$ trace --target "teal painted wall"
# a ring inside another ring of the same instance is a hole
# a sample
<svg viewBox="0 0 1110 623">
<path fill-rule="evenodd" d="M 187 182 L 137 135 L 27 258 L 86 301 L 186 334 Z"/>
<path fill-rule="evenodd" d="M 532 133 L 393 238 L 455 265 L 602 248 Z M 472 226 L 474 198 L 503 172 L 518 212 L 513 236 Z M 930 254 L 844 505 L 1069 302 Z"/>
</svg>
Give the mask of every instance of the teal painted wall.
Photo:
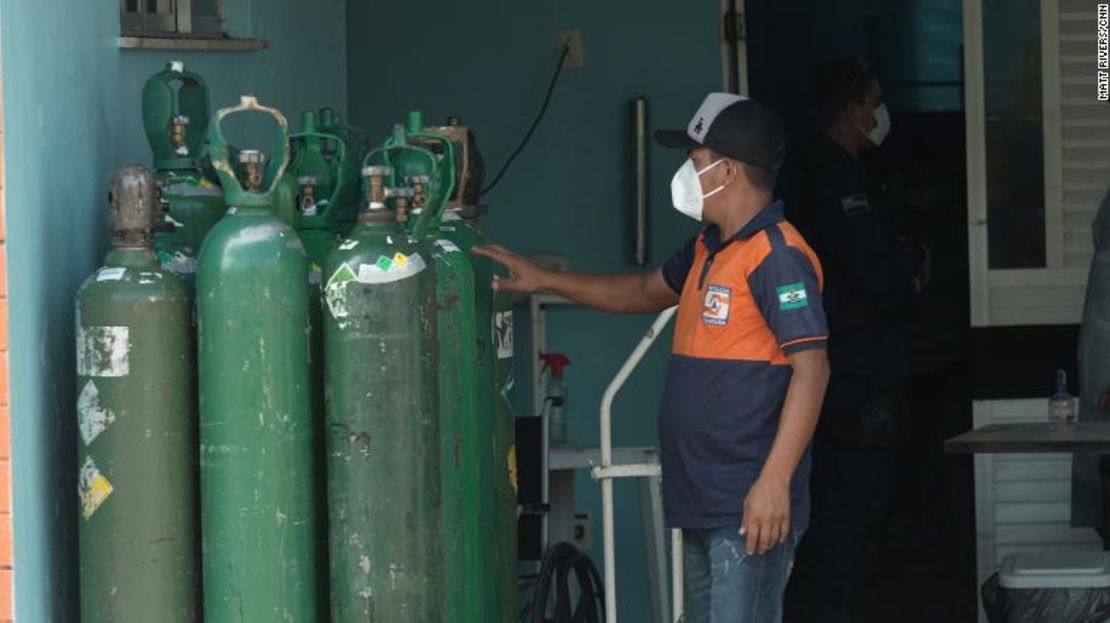
<svg viewBox="0 0 1110 623">
<path fill-rule="evenodd" d="M 720 90 L 722 79 L 717 2 L 678 3 L 661 0 L 603 2 L 479 0 L 436 4 L 432 13 L 424 3 L 372 3 L 355 0 L 349 2 L 348 23 L 350 108 L 352 120 L 379 138 L 412 107 L 422 108 L 431 122 L 456 114 L 475 129 L 491 180 L 537 113 L 556 61 L 554 33 L 563 28 L 581 28 L 585 44 L 585 68 L 564 71 L 542 126 L 499 186 L 486 197 L 491 211 L 484 228 L 498 241 L 523 253 L 565 255 L 577 271 L 631 271 L 629 226 L 631 157 L 629 100 L 641 94 L 649 99 L 653 126 L 683 127 L 707 91 Z M 618 317 L 577 309 L 555 309 L 549 315 L 549 348 L 568 353 L 574 362 L 568 372 L 570 433 L 576 442 L 598 444 L 598 409 L 603 390 L 652 320 L 648 317 Z M 636 486 L 630 482 L 616 483 L 619 592 L 622 621 L 647 621 L 650 617 Z M 670 342 L 666 336 L 616 401 L 614 436 L 617 445 L 656 445 L 656 410 Z M 685 155 L 651 148 L 651 242 L 656 266 L 696 231 L 695 223 L 677 214 L 670 206 L 669 181 Z M 600 487 L 584 475 L 578 482 L 579 505 L 594 517 L 594 559 L 601 563 Z M 515 401 L 521 414 L 530 409 L 528 362 L 519 356 Z M 517 313 L 518 354 L 528 352 L 526 314 Z"/>
<path fill-rule="evenodd" d="M 108 240 L 103 205 L 112 168 L 126 162 L 150 162 L 140 123 L 139 98 L 144 80 L 170 60 L 179 59 L 208 78 L 215 108 L 235 102 L 241 92 L 256 92 L 263 102 L 279 106 L 294 118 L 299 109 L 331 105 L 342 111 L 347 103 L 343 0 L 224 0 L 231 33 L 267 38 L 270 50 L 251 53 L 171 53 L 117 50 L 119 3 L 112 0 L 0 1 L 4 71 L 7 222 L 9 265 L 15 557 L 15 603 L 17 620 L 37 623 L 76 622 L 76 494 L 73 333 L 73 296 L 80 283 L 100 262 Z"/>
</svg>

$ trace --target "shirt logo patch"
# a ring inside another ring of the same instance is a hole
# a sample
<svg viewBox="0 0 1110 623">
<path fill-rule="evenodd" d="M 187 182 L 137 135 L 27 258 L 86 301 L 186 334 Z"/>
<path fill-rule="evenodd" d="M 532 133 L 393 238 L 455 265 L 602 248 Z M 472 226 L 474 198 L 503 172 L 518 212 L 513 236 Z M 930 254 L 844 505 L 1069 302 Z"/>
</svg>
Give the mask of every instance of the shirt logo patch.
<svg viewBox="0 0 1110 623">
<path fill-rule="evenodd" d="M 808 307 L 808 296 L 804 284 L 800 282 L 778 287 L 777 291 L 779 298 L 780 310 L 791 310 Z"/>
<path fill-rule="evenodd" d="M 848 216 L 854 216 L 872 211 L 867 195 L 862 193 L 842 197 L 841 201 L 843 212 Z"/>
<path fill-rule="evenodd" d="M 703 322 L 708 325 L 719 326 L 724 326 L 728 324 L 730 311 L 731 295 L 731 289 L 719 286 L 711 285 L 707 288 L 704 302 L 703 315 Z"/>
</svg>

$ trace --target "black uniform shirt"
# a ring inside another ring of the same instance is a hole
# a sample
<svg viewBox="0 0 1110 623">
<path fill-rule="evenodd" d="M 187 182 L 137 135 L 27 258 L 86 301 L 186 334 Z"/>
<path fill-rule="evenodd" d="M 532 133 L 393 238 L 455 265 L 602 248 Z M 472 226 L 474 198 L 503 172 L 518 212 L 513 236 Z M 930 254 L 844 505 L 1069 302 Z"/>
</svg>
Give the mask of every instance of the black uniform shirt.
<svg viewBox="0 0 1110 623">
<path fill-rule="evenodd" d="M 803 234 L 812 244 L 825 268 L 827 283 L 825 301 L 830 331 L 829 355 L 834 376 L 829 398 L 835 397 L 838 382 L 854 376 L 856 386 L 892 387 L 908 376 L 911 312 L 913 296 L 912 281 L 919 265 L 916 251 L 900 239 L 898 222 L 888 195 L 871 177 L 859 161 L 829 138 L 820 135 L 804 158 L 797 215 L 793 217 Z"/>
</svg>

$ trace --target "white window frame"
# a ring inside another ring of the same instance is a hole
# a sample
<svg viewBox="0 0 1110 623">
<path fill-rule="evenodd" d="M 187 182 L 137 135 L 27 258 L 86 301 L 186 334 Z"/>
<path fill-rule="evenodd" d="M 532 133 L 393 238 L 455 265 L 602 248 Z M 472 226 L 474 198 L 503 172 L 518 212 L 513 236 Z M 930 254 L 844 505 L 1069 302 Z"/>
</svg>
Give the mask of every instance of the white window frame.
<svg viewBox="0 0 1110 623">
<path fill-rule="evenodd" d="M 127 11 L 128 0 L 120 0 L 121 34 L 126 37 L 225 37 L 223 0 L 216 0 L 217 12 L 216 17 L 202 17 L 193 15 L 193 0 L 154 0 L 157 12 Z M 150 0 L 137 0 L 140 7 Z"/>
<path fill-rule="evenodd" d="M 1044 152 L 1046 264 L 1044 268 L 1022 269 L 993 269 L 989 268 L 988 239 L 983 28 L 982 0 L 964 0 L 965 76 L 965 108 L 966 112 L 971 320 L 972 327 L 1079 323 L 1081 317 L 1088 267 L 1066 267 L 1064 230 L 1059 17 L 1059 0 L 1041 0 L 1042 46 L 1042 99 Z"/>
</svg>

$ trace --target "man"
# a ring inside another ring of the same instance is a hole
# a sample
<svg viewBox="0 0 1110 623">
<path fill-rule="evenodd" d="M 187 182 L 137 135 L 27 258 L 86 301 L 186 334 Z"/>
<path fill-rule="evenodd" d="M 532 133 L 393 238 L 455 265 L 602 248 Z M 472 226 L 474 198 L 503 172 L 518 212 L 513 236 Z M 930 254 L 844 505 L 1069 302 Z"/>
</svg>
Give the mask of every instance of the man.
<svg viewBox="0 0 1110 623">
<path fill-rule="evenodd" d="M 771 623 L 781 620 L 782 594 L 791 568 L 794 549 L 808 520 L 809 443 L 815 428 L 829 374 L 825 351 L 827 332 L 821 296 L 822 276 L 819 261 L 795 229 L 784 220 L 781 203 L 772 201 L 774 181 L 784 155 L 784 132 L 778 117 L 763 105 L 737 95 L 710 93 L 685 130 L 656 132 L 656 139 L 665 146 L 687 150 L 689 158 L 672 180 L 672 200 L 677 210 L 708 225 L 661 268 L 648 273 L 600 276 L 548 271 L 498 246 L 475 250 L 507 266 L 512 276 L 495 284 L 499 289 L 523 292 L 550 291 L 588 306 L 611 312 L 639 313 L 658 312 L 679 303 L 674 345 L 659 417 L 665 508 L 669 526 L 683 529 L 687 623 Z"/>
<path fill-rule="evenodd" d="M 1079 344 L 1079 366 L 1080 396 L 1078 419 L 1082 421 L 1110 422 L 1110 357 L 1105 347 L 1110 334 L 1110 191 L 1102 200 L 1092 227 L 1094 252 L 1088 279 Z M 1072 501 L 1071 523 L 1073 527 L 1093 527 L 1100 531 L 1104 539 L 1110 537 L 1105 531 L 1102 491 L 1103 472 L 1110 468 L 1110 455 L 1104 454 L 1078 453 L 1073 456 Z"/>
<path fill-rule="evenodd" d="M 908 437 L 908 412 L 902 385 L 908 376 L 913 296 L 926 283 L 925 252 L 900 236 L 900 225 L 885 190 L 869 175 L 859 158 L 865 151 L 880 146 L 891 128 L 880 83 L 862 60 L 846 59 L 823 65 L 819 70 L 816 100 L 821 131 L 803 161 L 801 199 L 792 208 L 800 212 L 792 217 L 815 248 L 827 272 L 828 285 L 825 300 L 831 332 L 829 355 L 833 373 L 816 438 L 813 487 L 813 523 L 798 554 L 798 570 L 791 588 L 791 621 L 796 609 L 805 610 L 800 621 L 849 622 L 862 620 L 866 591 L 876 570 L 879 539 L 892 504 L 898 469 L 897 449 Z"/>
</svg>

